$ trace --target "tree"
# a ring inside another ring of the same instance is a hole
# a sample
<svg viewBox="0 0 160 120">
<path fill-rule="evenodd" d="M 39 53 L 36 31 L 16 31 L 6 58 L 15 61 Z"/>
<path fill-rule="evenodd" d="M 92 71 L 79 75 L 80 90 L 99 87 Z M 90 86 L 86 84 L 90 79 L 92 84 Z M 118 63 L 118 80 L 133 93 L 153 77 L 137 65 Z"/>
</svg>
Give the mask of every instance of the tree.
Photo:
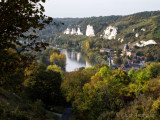
<svg viewBox="0 0 160 120">
<path fill-rule="evenodd" d="M 5 50 L 0 52 L 0 86 L 5 87 L 5 89 L 8 89 L 16 91 L 21 89 L 21 85 L 24 79 L 24 68 L 26 63 L 25 58 L 26 60 L 25 56 L 19 55 L 14 51 L 11 49 L 7 50 Z M 28 57 L 28 61 L 29 63 L 29 59 Z"/>
<path fill-rule="evenodd" d="M 75 100 L 76 96 L 82 92 L 82 88 L 84 85 L 86 83 L 90 81 L 92 75 L 93 76 L 98 70 L 99 72 L 99 70 L 101 66 L 98 66 L 97 64 L 97 66 L 84 69 L 80 69 L 77 71 L 66 73 L 64 77 L 63 81 L 61 85 L 61 88 L 64 94 L 65 95 L 68 102 L 71 102 Z"/>
<path fill-rule="evenodd" d="M 13 87 L 16 82 L 14 80 L 16 79 L 15 75 L 19 75 L 23 76 L 24 69 L 32 62 L 33 58 L 32 56 L 27 56 L 23 54 L 21 54 L 23 50 L 24 51 L 29 51 L 33 50 L 38 51 L 42 48 L 45 49 L 48 44 L 41 42 L 36 42 L 35 38 L 39 37 L 36 34 L 36 30 L 40 30 L 44 28 L 45 24 L 49 24 L 52 20 L 53 19 L 44 15 L 44 8 L 41 4 L 40 1 L 45 2 L 45 0 L 1 0 L 0 5 L 0 35 L 0 82 L 2 86 L 6 85 L 10 81 L 10 83 L 15 83 L 9 85 Z M 19 41 L 20 37 L 24 39 L 24 41 Z M 23 80 L 24 79 L 21 79 L 22 81 L 17 83 L 19 86 Z"/>
<path fill-rule="evenodd" d="M 64 70 L 65 70 L 66 58 L 65 54 L 61 53 L 60 54 L 54 53 L 50 56 L 50 62 L 60 67 Z"/>
<path fill-rule="evenodd" d="M 61 76 L 59 72 L 57 72 L 50 70 L 44 71 L 46 70 L 40 70 L 38 66 L 35 69 L 30 72 L 28 70 L 26 71 L 28 75 L 26 80 L 24 82 L 25 91 L 27 95 L 31 100 L 35 101 L 39 99 L 40 99 L 47 105 L 57 105 L 61 103 L 61 98 L 60 100 L 61 96 L 62 98 L 60 90 L 61 80 Z"/>
<path fill-rule="evenodd" d="M 51 54 L 56 53 L 59 55 L 60 54 L 60 50 L 58 49 L 52 49 L 49 51 L 49 55 L 53 55 Z"/>
<path fill-rule="evenodd" d="M 37 38 L 36 31 L 36 29 L 42 30 L 44 28 L 45 24 L 49 24 L 52 20 L 52 18 L 48 17 L 45 15 L 44 14 L 44 8 L 41 4 L 40 1 L 45 2 L 45 0 L 15 0 L 17 1 L 9 0 L 2 0 L 0 3 L 0 27 L 0 39 L 1 37 L 0 45 L 0 49 L 9 48 L 11 48 L 16 49 L 17 52 L 20 53 L 21 51 L 33 49 L 37 51 L 40 50 L 41 47 L 45 48 L 45 45 L 47 44 L 41 43 L 36 43 L 35 38 Z M 18 38 L 24 38 L 25 40 L 23 44 L 19 41 L 18 42 Z M 16 45 L 22 46 L 20 50 L 17 49 L 16 48 Z M 27 32 L 30 31 L 29 34 L 23 34 Z"/>
<path fill-rule="evenodd" d="M 86 51 L 90 49 L 90 41 L 89 43 L 87 40 L 86 44 L 85 48 L 86 46 Z"/>
<path fill-rule="evenodd" d="M 61 67 L 59 67 L 56 65 L 49 65 L 47 68 L 47 72 L 49 70 L 57 72 L 59 72 L 61 75 L 62 77 L 64 75 L 64 71 L 62 71 Z"/>
</svg>

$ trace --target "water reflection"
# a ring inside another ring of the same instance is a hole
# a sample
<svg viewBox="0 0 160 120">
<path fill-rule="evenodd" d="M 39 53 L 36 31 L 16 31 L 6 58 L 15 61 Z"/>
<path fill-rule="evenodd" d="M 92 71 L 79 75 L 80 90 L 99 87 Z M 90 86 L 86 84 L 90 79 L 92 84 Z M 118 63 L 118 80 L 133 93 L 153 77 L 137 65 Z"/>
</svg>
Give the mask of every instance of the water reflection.
<svg viewBox="0 0 160 120">
<path fill-rule="evenodd" d="M 78 68 L 83 67 L 91 67 L 91 65 L 89 61 L 88 63 L 87 57 L 83 54 L 80 52 L 75 51 L 73 50 L 69 50 L 63 49 L 60 51 L 66 55 L 66 71 L 69 72 L 73 71 Z"/>
</svg>

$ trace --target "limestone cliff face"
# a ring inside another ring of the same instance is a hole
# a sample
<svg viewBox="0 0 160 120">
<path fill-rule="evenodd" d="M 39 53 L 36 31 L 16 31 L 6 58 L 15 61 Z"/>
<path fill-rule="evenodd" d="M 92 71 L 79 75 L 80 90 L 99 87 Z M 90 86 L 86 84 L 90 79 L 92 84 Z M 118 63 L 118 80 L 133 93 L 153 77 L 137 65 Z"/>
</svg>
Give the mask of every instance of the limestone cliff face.
<svg viewBox="0 0 160 120">
<path fill-rule="evenodd" d="M 71 35 L 76 34 L 77 33 L 75 28 L 72 28 Z"/>
<path fill-rule="evenodd" d="M 145 32 L 147 30 L 144 28 L 142 28 L 141 31 Z"/>
<path fill-rule="evenodd" d="M 71 32 L 69 28 L 67 28 L 64 32 L 64 34 L 70 34 Z"/>
<path fill-rule="evenodd" d="M 121 39 L 122 38 L 118 38 L 118 41 L 122 43 L 124 40 L 123 38 Z"/>
<path fill-rule="evenodd" d="M 83 35 L 83 34 L 80 29 L 79 27 L 77 30 L 76 32 L 76 28 L 71 28 L 73 29 L 68 28 L 64 31 L 64 35 L 65 34 L 78 35 Z"/>
<path fill-rule="evenodd" d="M 113 26 L 111 26 L 107 27 L 104 31 L 104 35 L 103 38 L 106 39 L 113 40 L 111 39 L 116 39 L 117 32 L 118 28 Z"/>
<path fill-rule="evenodd" d="M 81 28 L 78 28 L 77 33 L 77 35 L 83 35 L 83 34 L 80 29 Z"/>
<path fill-rule="evenodd" d="M 146 41 L 142 40 L 142 41 L 139 42 L 141 43 L 136 43 L 134 46 L 142 47 L 153 44 L 157 44 L 154 40 L 150 40 Z"/>
<path fill-rule="evenodd" d="M 94 30 L 93 27 L 94 26 L 88 25 L 86 31 L 86 36 L 93 37 L 95 36 Z"/>
<path fill-rule="evenodd" d="M 139 33 L 136 33 L 135 36 L 137 39 L 139 37 Z"/>
</svg>

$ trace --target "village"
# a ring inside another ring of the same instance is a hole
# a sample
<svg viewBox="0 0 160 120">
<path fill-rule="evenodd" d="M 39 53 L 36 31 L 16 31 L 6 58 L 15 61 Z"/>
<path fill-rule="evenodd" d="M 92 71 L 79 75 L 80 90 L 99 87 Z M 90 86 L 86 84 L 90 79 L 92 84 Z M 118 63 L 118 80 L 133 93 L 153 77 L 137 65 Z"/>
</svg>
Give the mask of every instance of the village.
<svg viewBox="0 0 160 120">
<path fill-rule="evenodd" d="M 109 66 L 113 67 L 117 69 L 117 68 L 121 68 L 123 70 L 127 72 L 131 69 L 137 69 L 141 68 L 145 66 L 145 57 L 143 56 L 138 56 L 135 51 L 134 51 L 130 48 L 128 44 L 125 44 L 121 52 L 120 56 L 117 56 L 116 51 L 113 50 L 108 48 L 104 48 L 100 49 L 100 53 L 103 54 L 107 54 L 108 56 L 108 62 Z"/>
</svg>

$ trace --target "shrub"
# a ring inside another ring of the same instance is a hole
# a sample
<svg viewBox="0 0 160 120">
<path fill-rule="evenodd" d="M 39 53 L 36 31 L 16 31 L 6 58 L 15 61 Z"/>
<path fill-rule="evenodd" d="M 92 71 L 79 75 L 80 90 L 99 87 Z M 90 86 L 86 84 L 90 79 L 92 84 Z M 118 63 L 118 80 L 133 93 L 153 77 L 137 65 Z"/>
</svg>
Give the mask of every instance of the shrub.
<svg viewBox="0 0 160 120">
<path fill-rule="evenodd" d="M 46 114 L 46 112 L 43 106 L 44 106 L 42 101 L 41 100 L 37 100 L 33 105 L 32 109 L 34 113 L 34 117 L 43 118 L 44 118 L 44 117 Z"/>
</svg>

